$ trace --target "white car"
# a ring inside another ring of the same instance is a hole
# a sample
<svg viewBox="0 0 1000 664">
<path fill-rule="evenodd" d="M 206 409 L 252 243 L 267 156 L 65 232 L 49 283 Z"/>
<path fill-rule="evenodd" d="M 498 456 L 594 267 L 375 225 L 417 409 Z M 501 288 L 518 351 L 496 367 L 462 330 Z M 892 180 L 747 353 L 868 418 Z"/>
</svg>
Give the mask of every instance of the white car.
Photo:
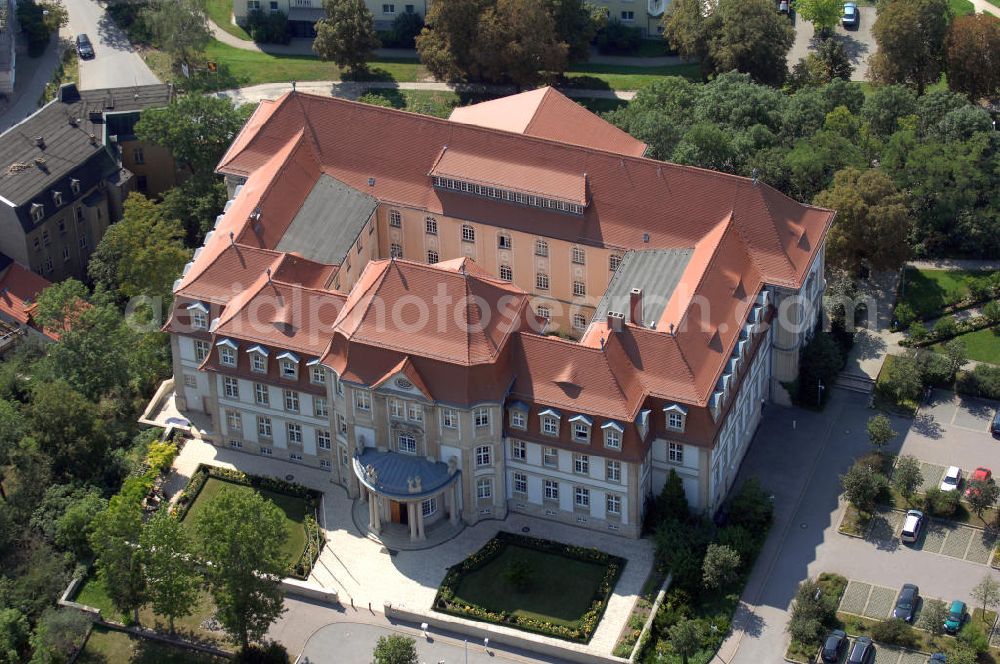
<svg viewBox="0 0 1000 664">
<path fill-rule="evenodd" d="M 939 487 L 942 492 L 956 491 L 960 483 L 962 472 L 960 468 L 955 466 L 951 466 L 947 470 L 941 482 Z"/>
</svg>

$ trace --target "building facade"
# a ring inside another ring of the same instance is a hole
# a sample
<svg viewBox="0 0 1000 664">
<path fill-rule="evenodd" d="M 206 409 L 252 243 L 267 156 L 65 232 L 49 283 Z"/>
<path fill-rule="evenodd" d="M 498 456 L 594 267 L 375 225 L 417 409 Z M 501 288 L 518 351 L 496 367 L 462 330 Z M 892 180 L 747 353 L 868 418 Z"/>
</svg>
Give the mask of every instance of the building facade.
<svg viewBox="0 0 1000 664">
<path fill-rule="evenodd" d="M 233 17 L 236 24 L 245 25 L 249 13 L 253 11 L 262 11 L 268 13 L 283 12 L 287 17 L 290 31 L 293 37 L 308 38 L 315 37 L 315 23 L 326 16 L 322 0 L 233 0 Z M 429 0 L 414 0 L 381 2 L 377 0 L 366 0 L 365 4 L 371 12 L 376 30 L 389 30 L 395 19 L 402 13 L 416 13 L 425 17 Z"/>
<path fill-rule="evenodd" d="M 714 512 L 728 492 L 766 404 L 797 371 L 797 349 L 814 330 L 823 286 L 823 241 L 834 213 L 796 203 L 766 185 L 748 179 L 650 160 L 598 118 L 582 119 L 571 143 L 555 118 L 567 115 L 532 92 L 511 97 L 503 110 L 531 117 L 524 127 L 497 128 L 482 112 L 447 121 L 295 92 L 261 105 L 219 165 L 233 198 L 175 287 L 175 305 L 165 329 L 172 334 L 176 409 L 206 423 L 197 433 L 216 445 L 320 468 L 366 505 L 370 530 L 405 527 L 416 540 L 431 528 L 503 517 L 511 511 L 638 538 L 646 503 L 676 470 L 693 509 Z"/>
</svg>

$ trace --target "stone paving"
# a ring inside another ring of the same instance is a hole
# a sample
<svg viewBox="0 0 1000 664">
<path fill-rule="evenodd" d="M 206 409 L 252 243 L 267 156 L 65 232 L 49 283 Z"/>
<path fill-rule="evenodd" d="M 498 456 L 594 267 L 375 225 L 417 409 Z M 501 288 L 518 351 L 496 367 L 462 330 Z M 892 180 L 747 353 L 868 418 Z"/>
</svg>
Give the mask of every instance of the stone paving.
<svg viewBox="0 0 1000 664">
<path fill-rule="evenodd" d="M 992 530 L 983 530 L 952 521 L 933 519 L 927 519 L 918 541 L 907 546 L 911 549 L 950 557 L 982 565 L 988 565 L 997 542 L 997 533 Z M 899 535 L 906 515 L 902 511 L 885 508 L 879 510 L 871 520 L 865 539 L 885 549 L 895 549 L 902 544 Z"/>
<path fill-rule="evenodd" d="M 923 478 L 923 483 L 920 490 L 925 492 L 932 488 L 938 488 L 947 468 L 939 465 L 920 461 L 920 468 Z"/>
<path fill-rule="evenodd" d="M 898 590 L 886 587 L 853 580 L 849 580 L 847 588 L 843 596 L 838 610 L 847 613 L 880 620 L 889 616 L 894 606 Z"/>
</svg>

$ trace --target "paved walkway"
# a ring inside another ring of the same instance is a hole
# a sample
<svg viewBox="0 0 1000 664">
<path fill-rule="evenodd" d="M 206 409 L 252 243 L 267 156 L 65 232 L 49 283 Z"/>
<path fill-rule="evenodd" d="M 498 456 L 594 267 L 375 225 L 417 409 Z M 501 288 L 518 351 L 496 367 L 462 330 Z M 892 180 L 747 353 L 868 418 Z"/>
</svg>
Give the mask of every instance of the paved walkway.
<svg viewBox="0 0 1000 664">
<path fill-rule="evenodd" d="M 917 269 L 938 270 L 970 270 L 974 271 L 979 270 L 985 271 L 992 270 L 1000 270 L 1000 261 L 996 260 L 968 259 L 940 259 L 938 260 L 923 260 L 909 261 L 906 265 Z M 996 10 L 1000 13 L 1000 8 Z"/>
<path fill-rule="evenodd" d="M 864 327 L 858 328 L 855 337 L 855 343 L 849 355 L 845 366 L 844 373 L 868 377 L 872 379 L 876 379 L 887 354 L 898 354 L 904 352 L 898 342 L 904 337 L 902 333 L 889 331 L 889 326 L 891 322 L 898 272 L 878 274 L 868 282 L 862 283 L 859 288 L 859 297 L 868 303 L 869 318 Z"/>
</svg>

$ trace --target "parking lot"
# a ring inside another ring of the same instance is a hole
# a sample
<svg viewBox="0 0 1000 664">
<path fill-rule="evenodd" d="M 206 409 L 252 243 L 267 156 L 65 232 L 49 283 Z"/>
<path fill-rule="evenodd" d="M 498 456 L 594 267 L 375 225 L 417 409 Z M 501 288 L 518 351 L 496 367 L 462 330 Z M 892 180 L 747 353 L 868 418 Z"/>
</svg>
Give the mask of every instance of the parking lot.
<svg viewBox="0 0 1000 664">
<path fill-rule="evenodd" d="M 832 38 L 842 42 L 855 68 L 851 78 L 857 81 L 865 81 L 867 76 L 869 58 L 876 50 L 872 29 L 875 19 L 875 7 L 859 2 L 860 22 L 858 27 L 849 30 L 838 24 Z M 795 40 L 787 58 L 789 70 L 802 58 L 805 58 L 810 51 L 814 51 L 819 42 L 815 37 L 814 26 L 794 13 L 789 17 L 795 29 Z"/>
<path fill-rule="evenodd" d="M 916 543 L 904 544 L 900 541 L 900 532 L 905 515 L 903 511 L 886 509 L 879 512 L 873 519 L 866 538 L 883 550 L 904 546 L 915 551 L 919 551 L 946 556 L 982 565 L 988 565 L 997 540 L 996 533 L 950 521 L 934 519 L 927 520 Z"/>
</svg>

